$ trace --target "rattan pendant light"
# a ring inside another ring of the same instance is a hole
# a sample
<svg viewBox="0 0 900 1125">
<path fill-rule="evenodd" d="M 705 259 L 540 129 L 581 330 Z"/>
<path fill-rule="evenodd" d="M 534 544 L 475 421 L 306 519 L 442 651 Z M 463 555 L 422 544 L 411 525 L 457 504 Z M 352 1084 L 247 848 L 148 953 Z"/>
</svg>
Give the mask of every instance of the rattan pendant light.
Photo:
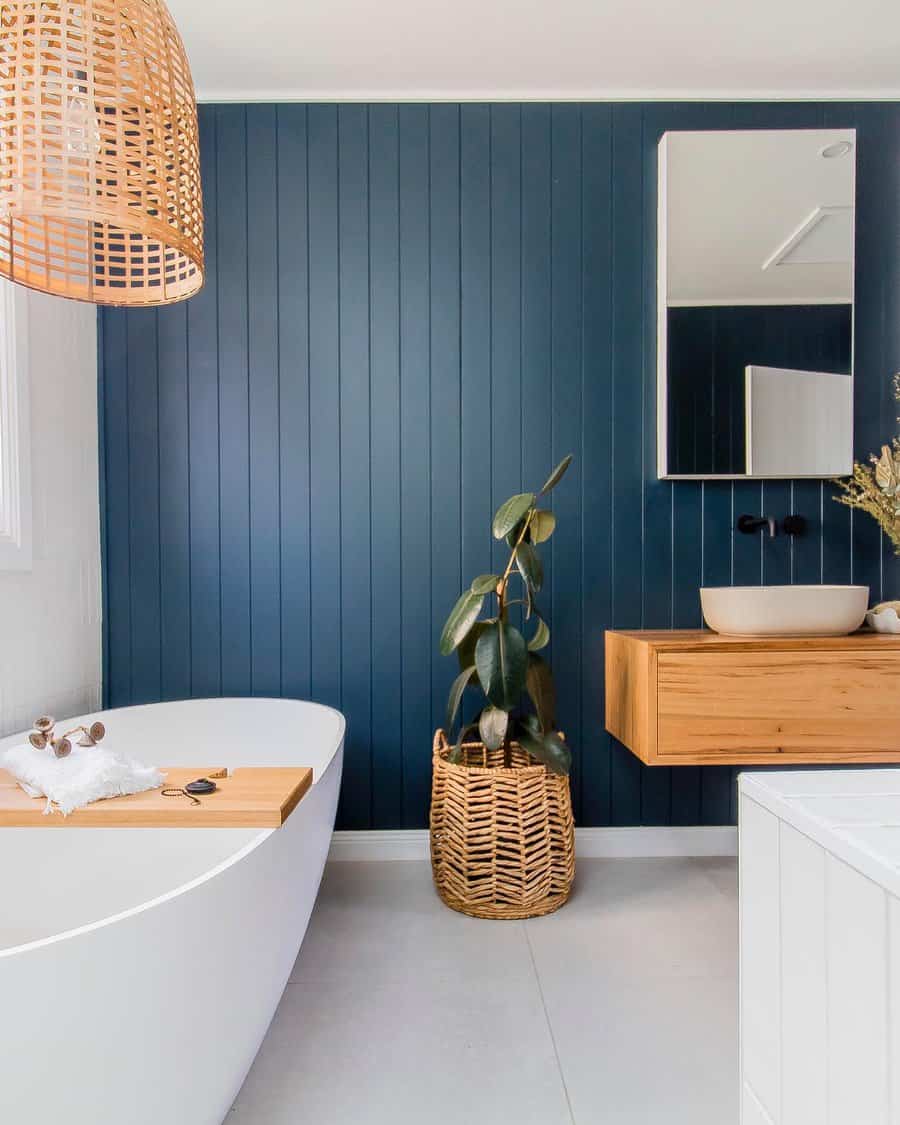
<svg viewBox="0 0 900 1125">
<path fill-rule="evenodd" d="M 1 0 L 0 17 L 0 275 L 41 291 L 107 305 L 160 305 L 188 297 L 203 285 L 202 210 L 196 107 L 192 79 L 181 39 L 163 0 Z"/>
</svg>

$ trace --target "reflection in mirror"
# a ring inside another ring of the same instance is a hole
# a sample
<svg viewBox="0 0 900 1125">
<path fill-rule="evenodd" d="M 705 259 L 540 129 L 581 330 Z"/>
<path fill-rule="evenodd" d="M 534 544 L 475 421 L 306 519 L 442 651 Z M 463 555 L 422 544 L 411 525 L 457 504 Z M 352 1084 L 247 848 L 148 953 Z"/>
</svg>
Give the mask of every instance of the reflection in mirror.
<svg viewBox="0 0 900 1125">
<path fill-rule="evenodd" d="M 831 477 L 849 473 L 852 463 L 852 361 L 855 131 L 851 130 L 782 130 L 768 131 L 666 133 L 659 145 L 659 476 Z"/>
</svg>

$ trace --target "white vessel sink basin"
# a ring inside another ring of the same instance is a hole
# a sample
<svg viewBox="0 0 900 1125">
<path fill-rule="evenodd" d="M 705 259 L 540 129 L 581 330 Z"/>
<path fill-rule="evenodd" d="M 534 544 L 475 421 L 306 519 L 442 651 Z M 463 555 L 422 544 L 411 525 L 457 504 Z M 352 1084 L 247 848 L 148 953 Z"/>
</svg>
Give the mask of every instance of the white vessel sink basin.
<svg viewBox="0 0 900 1125">
<path fill-rule="evenodd" d="M 718 633 L 739 636 L 772 636 L 785 635 L 834 636 L 849 634 L 859 628 L 865 619 L 869 597 L 869 586 L 811 585 L 732 587 L 701 588 L 701 603 L 704 617 L 709 627 Z"/>
</svg>

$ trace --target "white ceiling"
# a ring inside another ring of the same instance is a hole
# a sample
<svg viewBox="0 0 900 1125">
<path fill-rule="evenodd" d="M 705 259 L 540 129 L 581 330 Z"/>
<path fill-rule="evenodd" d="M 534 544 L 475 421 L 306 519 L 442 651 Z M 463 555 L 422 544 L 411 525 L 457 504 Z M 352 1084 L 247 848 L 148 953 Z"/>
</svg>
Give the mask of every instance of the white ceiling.
<svg viewBox="0 0 900 1125">
<path fill-rule="evenodd" d="M 169 4 L 187 47 L 200 100 L 302 100 L 706 98 L 894 98 L 900 96 L 900 3 L 893 0 L 593 0 L 259 0 L 170 0 Z"/>
<path fill-rule="evenodd" d="M 665 237 L 668 304 L 711 304 L 851 302 L 852 298 L 853 221 L 855 148 L 833 160 L 821 157 L 822 149 L 839 141 L 855 142 L 854 130 L 754 130 L 737 132 L 670 132 L 665 136 Z"/>
</svg>

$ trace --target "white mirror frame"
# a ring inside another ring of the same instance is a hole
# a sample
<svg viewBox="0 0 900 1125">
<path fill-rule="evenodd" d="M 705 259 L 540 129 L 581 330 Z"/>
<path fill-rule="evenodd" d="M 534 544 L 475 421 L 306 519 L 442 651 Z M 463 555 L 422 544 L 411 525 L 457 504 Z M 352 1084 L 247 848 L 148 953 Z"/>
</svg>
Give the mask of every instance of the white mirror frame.
<svg viewBox="0 0 900 1125">
<path fill-rule="evenodd" d="M 748 473 L 740 474 L 681 474 L 668 472 L 668 417 L 667 370 L 668 348 L 667 334 L 668 322 L 668 282 L 667 241 L 668 218 L 667 171 L 668 133 L 664 133 L 658 142 L 657 195 L 657 466 L 657 478 L 661 480 L 735 480 L 802 479 L 796 474 L 789 476 L 765 476 Z M 856 318 L 854 273 L 851 277 L 851 386 L 850 426 L 851 442 L 854 428 L 852 381 L 855 377 L 855 338 Z M 853 237 L 855 246 L 856 214 L 856 159 L 854 150 L 854 182 Z M 809 479 L 825 479 L 820 475 Z M 852 131 L 855 139 L 857 130 Z"/>
<path fill-rule="evenodd" d="M 27 290 L 5 280 L 0 284 L 0 571 L 29 571 L 32 566 L 32 508 L 29 391 Z"/>
<path fill-rule="evenodd" d="M 668 220 L 668 135 L 664 133 L 658 144 L 657 199 L 657 335 L 657 479 L 671 479 L 668 473 L 668 264 L 667 242 Z"/>
</svg>

